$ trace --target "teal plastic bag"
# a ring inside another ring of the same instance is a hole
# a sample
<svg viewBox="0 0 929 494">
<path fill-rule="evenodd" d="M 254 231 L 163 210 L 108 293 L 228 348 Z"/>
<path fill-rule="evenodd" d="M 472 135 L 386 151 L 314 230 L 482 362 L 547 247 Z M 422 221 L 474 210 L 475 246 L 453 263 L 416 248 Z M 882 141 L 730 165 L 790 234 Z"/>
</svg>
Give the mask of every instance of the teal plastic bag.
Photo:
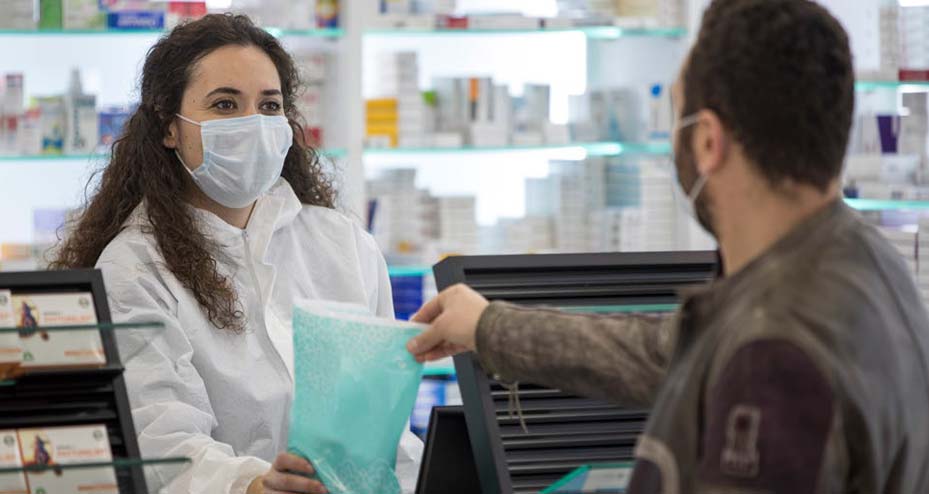
<svg viewBox="0 0 929 494">
<path fill-rule="evenodd" d="M 374 317 L 363 306 L 324 302 L 300 302 L 295 306 L 293 322 L 295 385 L 289 436 L 289 451 L 308 459 L 316 469 L 318 477 L 332 494 L 399 494 L 400 486 L 395 474 L 397 447 L 416 400 L 423 369 L 406 350 L 408 340 L 422 332 L 425 326 L 406 322 Z"/>
</svg>

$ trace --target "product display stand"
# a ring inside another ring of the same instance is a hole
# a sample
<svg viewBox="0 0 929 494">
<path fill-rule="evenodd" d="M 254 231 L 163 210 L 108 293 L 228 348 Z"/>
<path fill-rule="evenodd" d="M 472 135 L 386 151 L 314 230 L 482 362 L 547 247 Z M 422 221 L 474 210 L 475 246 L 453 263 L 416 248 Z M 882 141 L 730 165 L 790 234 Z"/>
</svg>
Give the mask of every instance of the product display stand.
<svg viewBox="0 0 929 494">
<path fill-rule="evenodd" d="M 0 382 L 0 429 L 69 426 L 100 424 L 106 426 L 113 462 L 75 463 L 49 467 L 26 467 L 26 471 L 54 470 L 57 474 L 68 469 L 110 466 L 114 468 L 120 494 L 148 494 L 143 468 L 148 465 L 177 464 L 179 469 L 190 460 L 175 458 L 149 461 L 141 459 L 116 340 L 116 331 L 150 334 L 159 330 L 160 324 L 112 324 L 102 274 L 96 270 L 0 273 L 0 290 L 29 294 L 79 292 L 91 294 L 98 323 L 90 326 L 32 328 L 33 333 L 96 329 L 100 331 L 107 362 L 102 367 L 73 369 L 67 368 L 15 373 L 13 377 Z M 0 468 L 0 474 L 23 471 L 23 468 Z M 0 328 L 0 331 L 24 333 L 20 328 Z"/>
<path fill-rule="evenodd" d="M 516 413 L 507 386 L 489 377 L 473 354 L 464 354 L 454 357 L 470 439 L 483 494 L 536 493 L 550 486 L 573 470 L 589 464 L 631 461 L 638 436 L 643 432 L 649 410 L 630 410 L 553 389 L 520 383 L 518 390 L 522 418 Z M 714 277 L 717 269 L 716 254 L 711 252 L 666 252 L 654 253 L 452 257 L 435 266 L 435 274 L 439 290 L 464 282 L 491 300 L 502 300 L 524 305 L 557 307 L 578 312 L 613 313 L 631 312 L 660 313 L 675 310 L 679 289 L 705 284 Z"/>
</svg>

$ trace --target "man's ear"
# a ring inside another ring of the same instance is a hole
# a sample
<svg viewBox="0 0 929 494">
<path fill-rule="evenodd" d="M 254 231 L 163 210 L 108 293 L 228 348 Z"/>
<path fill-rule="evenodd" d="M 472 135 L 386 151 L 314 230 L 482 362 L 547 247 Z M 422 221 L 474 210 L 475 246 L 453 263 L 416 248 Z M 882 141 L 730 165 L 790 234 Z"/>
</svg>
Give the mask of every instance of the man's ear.
<svg viewBox="0 0 929 494">
<path fill-rule="evenodd" d="M 696 164 L 701 175 L 710 175 L 719 171 L 726 161 L 730 145 L 730 138 L 727 130 L 718 115 L 712 110 L 705 109 L 698 112 L 694 131 L 692 135 L 692 142 Z"/>
</svg>

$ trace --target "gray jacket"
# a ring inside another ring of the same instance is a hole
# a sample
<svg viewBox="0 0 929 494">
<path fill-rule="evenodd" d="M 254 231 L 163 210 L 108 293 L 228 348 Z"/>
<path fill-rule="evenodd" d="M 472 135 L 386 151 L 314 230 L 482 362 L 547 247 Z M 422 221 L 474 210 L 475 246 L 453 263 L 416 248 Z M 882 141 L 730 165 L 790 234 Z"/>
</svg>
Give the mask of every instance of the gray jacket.
<svg viewBox="0 0 929 494">
<path fill-rule="evenodd" d="M 576 315 L 493 302 L 481 317 L 477 337 L 478 352 L 484 368 L 506 380 L 538 383 L 630 406 L 644 404 L 653 407 L 648 426 L 636 449 L 637 461 L 630 492 L 675 494 L 697 492 L 929 493 L 929 318 L 909 268 L 881 234 L 839 200 L 811 218 L 738 273 L 685 296 L 677 317 Z"/>
</svg>

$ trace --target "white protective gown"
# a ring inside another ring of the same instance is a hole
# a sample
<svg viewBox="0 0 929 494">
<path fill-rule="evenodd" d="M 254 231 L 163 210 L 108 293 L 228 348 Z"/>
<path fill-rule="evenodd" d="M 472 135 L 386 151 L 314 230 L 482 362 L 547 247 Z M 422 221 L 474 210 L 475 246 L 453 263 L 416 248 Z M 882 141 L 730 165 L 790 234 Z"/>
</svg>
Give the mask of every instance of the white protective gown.
<svg viewBox="0 0 929 494">
<path fill-rule="evenodd" d="M 248 322 L 246 330 L 238 334 L 213 327 L 191 292 L 183 287 L 164 264 L 153 237 L 140 229 L 144 216 L 144 205 L 139 206 L 127 222 L 127 227 L 104 250 L 97 265 L 103 272 L 114 322 L 162 321 L 167 328 L 148 332 L 143 346 L 135 336 L 124 336 L 119 341 L 133 417 L 143 458 L 186 456 L 194 462 L 168 485 L 167 493 L 243 494 L 253 478 L 267 472 L 275 455 L 286 450 L 293 385 L 292 309 L 294 300 L 302 298 L 360 303 L 381 317 L 394 317 L 387 266 L 372 237 L 349 218 L 331 209 L 302 205 L 285 179 L 280 179 L 257 203 L 244 232 L 206 211 L 194 210 L 205 232 L 222 245 L 223 256 L 216 256 L 221 272 L 233 280 Z M 414 491 L 422 449 L 422 442 L 407 429 L 398 448 L 397 473 L 405 494 Z M 149 483 L 166 483 L 172 479 L 163 472 L 153 477 L 149 471 Z"/>
</svg>

